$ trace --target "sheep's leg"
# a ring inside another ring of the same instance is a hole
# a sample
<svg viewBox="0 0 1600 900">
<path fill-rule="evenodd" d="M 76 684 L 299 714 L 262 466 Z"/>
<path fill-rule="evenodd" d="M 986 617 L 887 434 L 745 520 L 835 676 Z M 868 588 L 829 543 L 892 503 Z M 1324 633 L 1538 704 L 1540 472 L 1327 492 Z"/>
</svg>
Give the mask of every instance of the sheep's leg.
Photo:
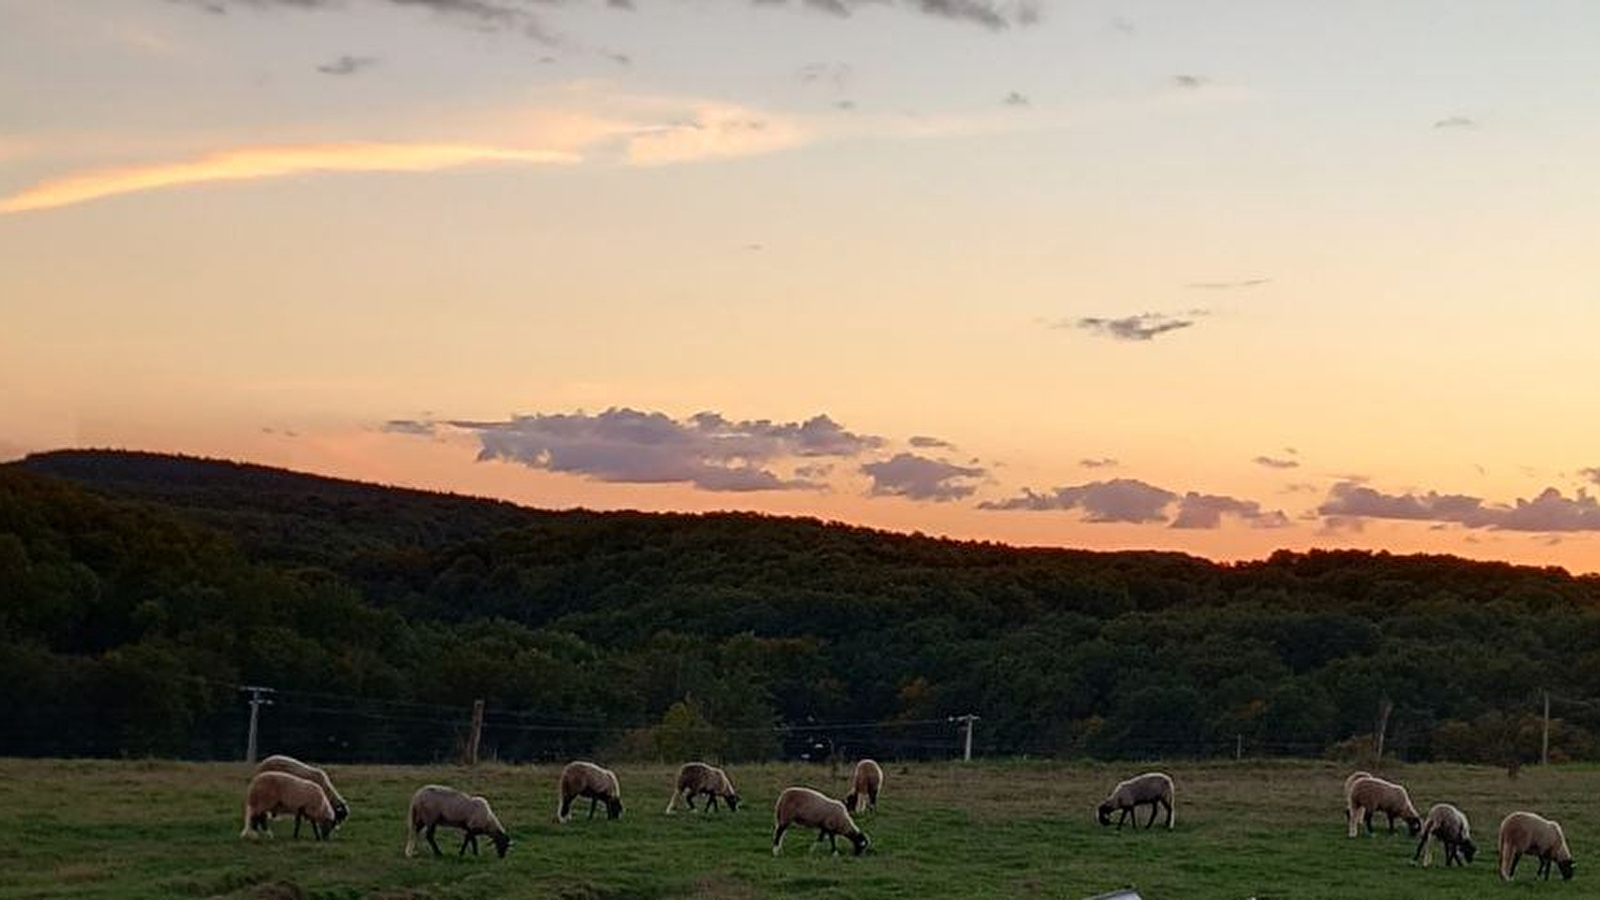
<svg viewBox="0 0 1600 900">
<path fill-rule="evenodd" d="M 425 833 L 425 839 L 430 846 L 435 856 L 442 856 L 442 853 L 435 839 L 436 823 L 427 826 Z"/>
<path fill-rule="evenodd" d="M 1165 809 L 1165 823 L 1168 830 L 1170 830 L 1174 827 L 1175 813 L 1172 803 L 1163 798 L 1160 802 Z"/>
<path fill-rule="evenodd" d="M 563 822 L 568 821 L 573 798 L 563 795 L 558 811 L 558 821 Z"/>
<path fill-rule="evenodd" d="M 596 812 L 598 799 L 594 797 L 591 797 L 591 806 L 589 812 L 588 819 L 592 820 Z"/>
<path fill-rule="evenodd" d="M 1431 863 L 1431 841 L 1432 839 L 1431 832 L 1425 827 L 1413 856 L 1414 863 L 1421 858 L 1423 867 L 1428 867 Z"/>
<path fill-rule="evenodd" d="M 834 856 L 840 855 L 837 846 L 836 839 L 837 835 L 830 832 L 828 835 L 831 849 Z"/>
<path fill-rule="evenodd" d="M 1374 811 L 1370 809 L 1367 809 L 1364 814 L 1364 822 L 1367 833 L 1369 837 L 1373 834 L 1372 821 L 1374 815 Z"/>
<path fill-rule="evenodd" d="M 708 810 L 717 810 L 719 807 L 717 795 L 707 792 L 707 799 L 706 806 Z"/>
<path fill-rule="evenodd" d="M 869 806 L 874 813 L 876 810 L 876 800 L 878 792 L 876 788 L 873 788 L 868 791 Z"/>
<path fill-rule="evenodd" d="M 1387 812 L 1386 814 L 1388 822 L 1388 830 L 1390 834 L 1395 833 L 1395 815 L 1391 812 Z"/>
<path fill-rule="evenodd" d="M 1126 808 L 1121 809 L 1117 825 L 1118 832 L 1121 830 L 1129 815 L 1129 809 Z"/>
<path fill-rule="evenodd" d="M 1149 818 L 1145 827 L 1147 831 L 1154 826 L 1153 825 L 1158 813 L 1158 802 L 1150 802 L 1151 809 Z"/>
<path fill-rule="evenodd" d="M 299 839 L 300 831 L 303 815 L 301 810 L 297 810 L 295 816 L 295 824 L 293 832 L 293 839 Z"/>
<path fill-rule="evenodd" d="M 785 832 L 789 826 L 786 824 L 780 824 L 775 827 L 773 838 L 773 846 L 772 851 L 774 856 L 780 855 L 783 837 Z"/>
<path fill-rule="evenodd" d="M 472 834 L 470 830 L 468 830 L 463 837 L 458 853 L 458 857 L 463 856 L 464 855 L 469 843 L 472 839 Z"/>
<path fill-rule="evenodd" d="M 1514 878 L 1517 866 L 1523 854 L 1519 851 L 1514 853 L 1512 856 L 1507 877 L 1510 878 Z"/>
</svg>

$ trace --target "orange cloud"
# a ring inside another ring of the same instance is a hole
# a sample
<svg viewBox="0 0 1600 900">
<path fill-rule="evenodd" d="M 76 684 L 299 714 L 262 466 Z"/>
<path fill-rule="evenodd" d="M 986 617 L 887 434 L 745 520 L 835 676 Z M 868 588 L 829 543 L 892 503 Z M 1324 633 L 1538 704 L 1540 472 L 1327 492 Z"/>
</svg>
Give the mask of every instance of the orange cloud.
<svg viewBox="0 0 1600 900">
<path fill-rule="evenodd" d="M 343 143 L 246 147 L 216 152 L 181 162 L 98 169 L 44 181 L 0 200 L 0 215 L 62 207 L 126 193 L 209 182 L 251 180 L 314 172 L 351 172 L 362 171 L 417 172 L 484 163 L 558 164 L 579 162 L 582 158 L 574 153 L 467 144 Z"/>
</svg>

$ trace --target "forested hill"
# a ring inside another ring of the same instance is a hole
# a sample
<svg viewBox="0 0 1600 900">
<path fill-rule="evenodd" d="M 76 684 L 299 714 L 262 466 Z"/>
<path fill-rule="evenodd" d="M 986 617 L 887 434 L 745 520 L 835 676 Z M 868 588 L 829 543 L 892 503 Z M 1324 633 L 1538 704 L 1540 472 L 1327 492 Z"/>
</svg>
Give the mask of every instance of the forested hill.
<svg viewBox="0 0 1600 900">
<path fill-rule="evenodd" d="M 1264 561 L 1224 566 L 1180 554 L 1021 549 L 880 532 L 833 523 L 747 514 L 680 515 L 538 511 L 489 500 L 383 487 L 233 463 L 137 453 L 74 451 L 38 455 L 0 469 L 0 721 L 0 754 L 235 754 L 242 710 L 237 684 L 267 684 L 280 690 L 262 729 L 271 746 L 323 758 L 433 758 L 451 753 L 465 706 L 483 697 L 492 711 L 487 741 L 500 756 L 526 758 L 572 754 L 761 756 L 793 750 L 791 726 L 881 752 L 937 753 L 949 736 L 945 716 L 978 712 L 981 752 L 1139 756 L 1233 752 L 1320 754 L 1370 730 L 1380 700 L 1393 701 L 1389 745 L 1403 755 L 1508 763 L 1537 753 L 1536 703 L 1546 689 L 1555 696 L 1557 754 L 1596 758 L 1600 691 L 1600 580 L 1549 569 L 1355 552 L 1279 553 Z M 831 732 L 827 723 L 884 723 L 888 726 Z"/>
</svg>

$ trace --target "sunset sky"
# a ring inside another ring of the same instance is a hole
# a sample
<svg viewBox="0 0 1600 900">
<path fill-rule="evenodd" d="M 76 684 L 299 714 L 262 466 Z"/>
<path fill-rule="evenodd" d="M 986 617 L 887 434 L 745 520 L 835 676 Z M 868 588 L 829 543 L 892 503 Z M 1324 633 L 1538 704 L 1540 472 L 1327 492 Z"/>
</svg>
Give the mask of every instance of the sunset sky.
<svg viewBox="0 0 1600 900">
<path fill-rule="evenodd" d="M 65 446 L 126 447 L 228 457 L 350 477 L 503 497 L 537 506 L 789 512 L 932 534 L 1090 548 L 1170 548 L 1228 560 L 1315 546 L 1442 552 L 1600 571 L 1600 2 L 1576 1 L 1083 0 L 0 0 L 0 459 Z"/>
</svg>

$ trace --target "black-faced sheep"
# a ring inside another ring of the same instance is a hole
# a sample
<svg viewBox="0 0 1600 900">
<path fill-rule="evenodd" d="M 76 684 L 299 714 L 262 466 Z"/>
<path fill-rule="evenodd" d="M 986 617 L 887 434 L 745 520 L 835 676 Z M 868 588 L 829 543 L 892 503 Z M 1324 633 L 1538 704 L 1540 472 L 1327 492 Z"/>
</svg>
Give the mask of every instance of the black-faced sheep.
<svg viewBox="0 0 1600 900">
<path fill-rule="evenodd" d="M 672 814 L 679 799 L 683 799 L 690 810 L 696 810 L 693 801 L 697 795 L 706 795 L 706 808 L 717 809 L 719 799 L 725 801 L 730 811 L 736 811 L 741 800 L 727 774 L 723 769 L 700 762 L 690 762 L 681 767 L 676 778 L 674 791 L 664 812 Z"/>
<path fill-rule="evenodd" d="M 593 819 L 598 802 L 606 803 L 608 819 L 616 819 L 621 815 L 623 807 L 620 797 L 620 787 L 615 773 L 592 763 L 574 760 L 562 769 L 559 785 L 560 799 L 557 818 L 560 822 L 568 822 L 570 809 L 573 801 L 581 797 L 591 799 L 589 818 Z"/>
<path fill-rule="evenodd" d="M 1348 821 L 1350 813 L 1349 811 L 1351 790 L 1356 782 L 1364 778 L 1373 777 L 1371 773 L 1359 770 L 1352 773 L 1345 779 L 1344 786 L 1344 794 L 1346 801 L 1345 811 Z"/>
<path fill-rule="evenodd" d="M 414 856 L 416 834 L 421 831 L 436 857 L 442 854 L 435 840 L 435 831 L 439 826 L 459 828 L 465 832 L 458 855 L 463 855 L 469 846 L 478 855 L 477 835 L 486 835 L 492 840 L 499 858 L 505 856 L 512 842 L 485 797 L 471 796 L 455 789 L 439 785 L 427 785 L 417 790 L 412 797 L 407 816 L 407 837 L 404 852 L 407 857 Z"/>
<path fill-rule="evenodd" d="M 335 823 L 335 814 L 327 797 L 321 787 L 314 782 L 281 772 L 266 772 L 255 775 L 249 783 L 244 808 L 244 824 L 240 838 L 255 837 L 265 833 L 270 838 L 270 819 L 276 815 L 294 813 L 296 817 L 295 838 L 299 836 L 299 827 L 302 819 L 310 821 L 316 840 L 325 840 L 332 831 Z"/>
<path fill-rule="evenodd" d="M 257 767 L 257 773 L 273 771 L 281 772 L 311 781 L 319 785 L 327 796 L 335 814 L 335 825 L 341 824 L 349 816 L 349 807 L 345 800 L 335 788 L 326 772 L 322 769 L 305 763 L 286 755 L 272 755 L 262 760 Z"/>
<path fill-rule="evenodd" d="M 781 793 L 775 805 L 775 826 L 772 851 L 774 856 L 780 855 L 784 833 L 792 826 L 819 828 L 817 842 L 827 838 L 834 853 L 838 852 L 836 841 L 837 836 L 845 836 L 852 843 L 855 855 L 861 855 L 869 844 L 869 839 L 855 824 L 844 804 L 809 788 L 789 787 Z"/>
<path fill-rule="evenodd" d="M 1523 855 L 1532 855 L 1541 860 L 1536 875 L 1548 880 L 1552 861 L 1559 868 L 1564 880 L 1571 880 L 1574 869 L 1573 858 L 1560 824 L 1530 812 L 1512 812 L 1501 821 L 1498 835 L 1499 871 L 1502 880 L 1510 881 L 1514 876 L 1516 866 Z"/>
<path fill-rule="evenodd" d="M 1372 833 L 1371 823 L 1374 813 L 1381 812 L 1387 815 L 1390 833 L 1394 832 L 1394 823 L 1397 818 L 1403 819 L 1407 825 L 1409 834 L 1414 837 L 1418 835 L 1422 825 L 1422 818 L 1413 805 L 1408 793 L 1403 786 L 1372 776 L 1354 780 L 1350 788 L 1350 794 L 1347 802 L 1348 824 L 1348 837 L 1355 837 L 1360 826 L 1364 824 L 1368 834 Z"/>
<path fill-rule="evenodd" d="M 1158 771 L 1140 775 L 1119 783 L 1110 794 L 1096 809 L 1097 820 L 1103 827 L 1111 824 L 1110 813 L 1120 811 L 1117 826 L 1119 831 L 1131 812 L 1137 828 L 1137 806 L 1148 804 L 1151 808 L 1150 817 L 1145 827 L 1152 828 L 1159 808 L 1166 808 L 1166 827 L 1171 830 L 1175 824 L 1175 804 L 1173 780 L 1167 775 Z"/>
<path fill-rule="evenodd" d="M 843 800 L 847 811 L 854 812 L 861 806 L 862 797 L 866 798 L 866 806 L 875 812 L 877 799 L 884 780 L 884 773 L 879 764 L 871 759 L 862 759 L 855 766 L 852 777 L 852 789 Z"/>
<path fill-rule="evenodd" d="M 1421 838 L 1413 860 L 1420 858 L 1423 867 L 1431 866 L 1432 852 L 1432 841 L 1437 838 L 1444 847 L 1446 868 L 1453 864 L 1464 865 L 1473 861 L 1477 848 L 1471 837 L 1470 826 L 1465 814 L 1453 805 L 1441 803 L 1431 807 L 1421 827 Z"/>
</svg>

